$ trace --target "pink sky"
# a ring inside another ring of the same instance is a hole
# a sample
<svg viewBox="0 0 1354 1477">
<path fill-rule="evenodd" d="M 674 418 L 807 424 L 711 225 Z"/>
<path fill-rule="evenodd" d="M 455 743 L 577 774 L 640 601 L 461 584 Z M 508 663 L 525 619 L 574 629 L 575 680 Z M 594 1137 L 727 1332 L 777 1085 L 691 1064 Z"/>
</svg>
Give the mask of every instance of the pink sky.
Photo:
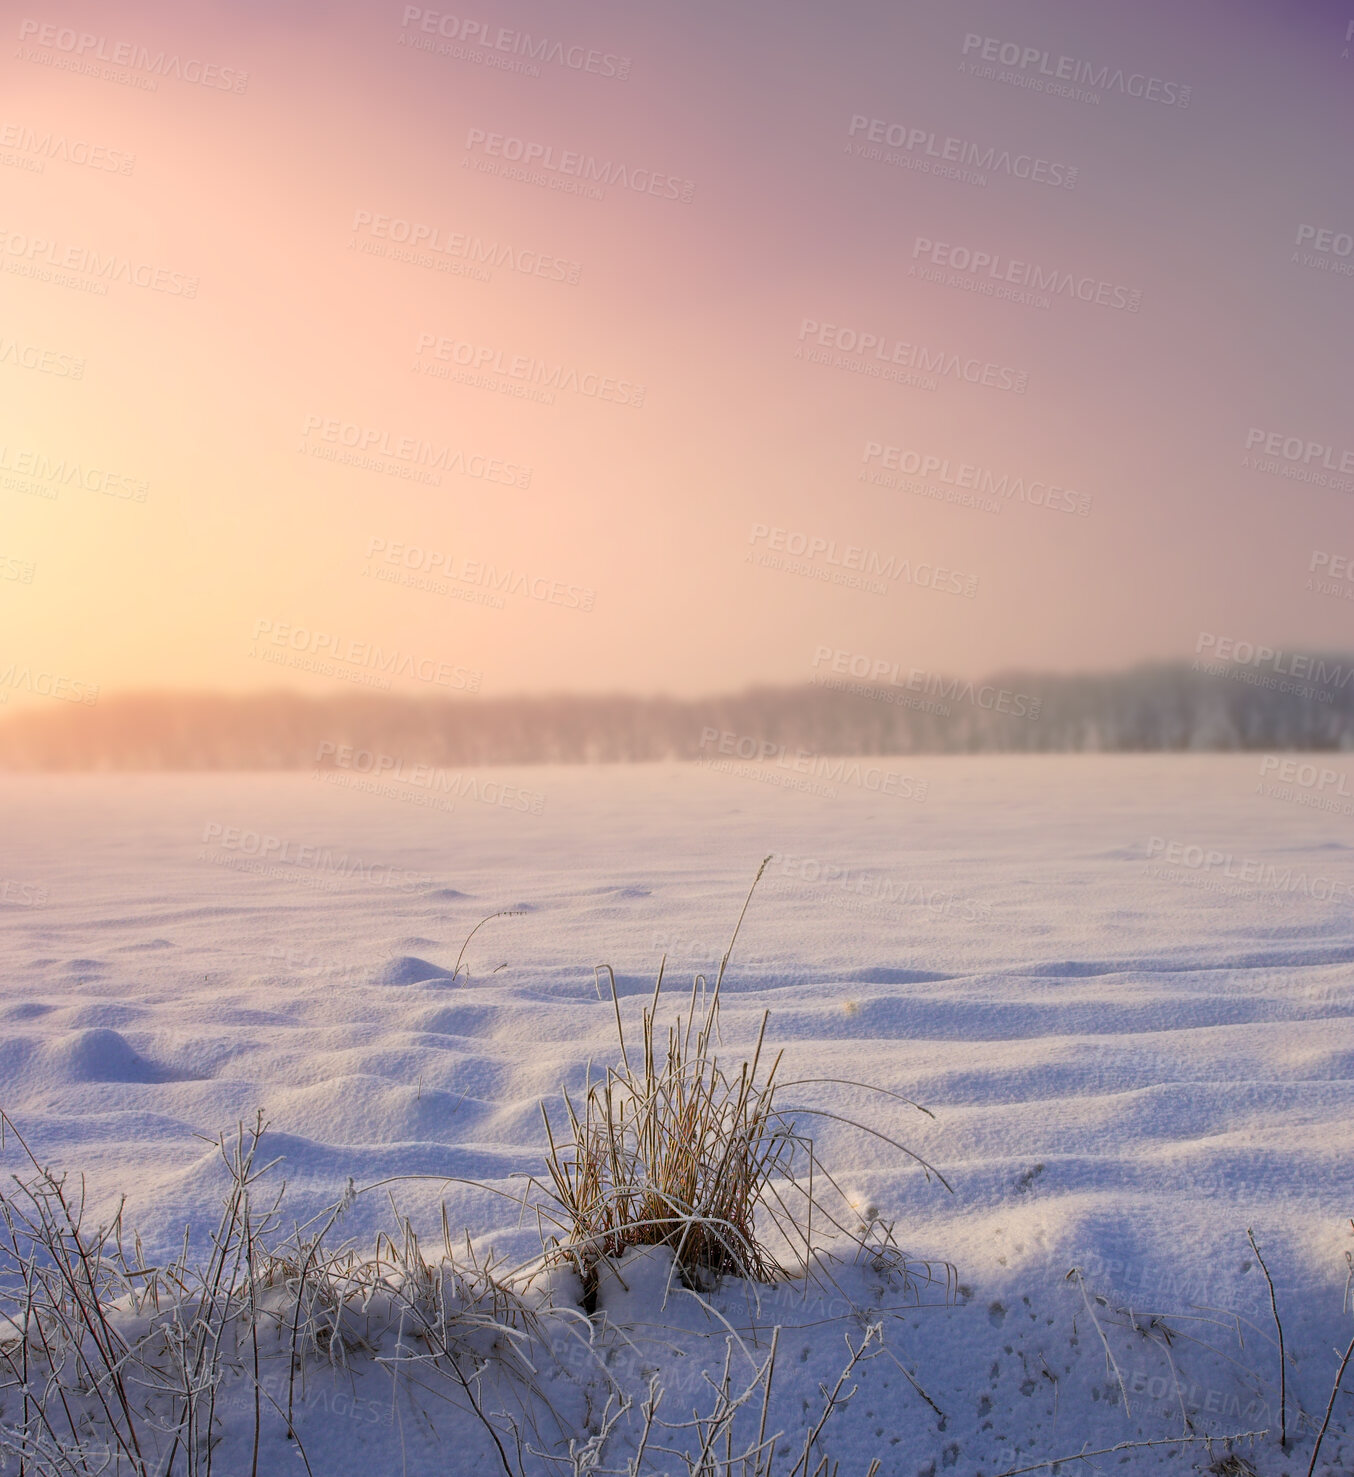
<svg viewBox="0 0 1354 1477">
<path fill-rule="evenodd" d="M 1336 8 L 1047 3 L 739 7 L 493 4 L 466 15 L 396 4 L 206 6 L 34 4 L 9 20 L 0 126 L 0 673 L 9 705 L 144 687 L 331 690 L 397 652 L 397 692 L 624 689 L 689 694 L 808 676 L 820 645 L 970 675 L 1013 664 L 1066 669 L 1190 655 L 1202 631 L 1309 650 L 1354 645 L 1341 561 L 1354 556 L 1354 424 L 1348 416 L 1354 300 L 1353 64 Z"/>
</svg>

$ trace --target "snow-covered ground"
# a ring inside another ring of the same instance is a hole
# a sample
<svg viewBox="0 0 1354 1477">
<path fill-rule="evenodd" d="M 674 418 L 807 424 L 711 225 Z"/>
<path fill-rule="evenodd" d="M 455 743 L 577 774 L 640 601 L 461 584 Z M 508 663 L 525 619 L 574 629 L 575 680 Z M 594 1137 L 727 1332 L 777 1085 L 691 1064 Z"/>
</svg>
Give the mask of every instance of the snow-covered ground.
<svg viewBox="0 0 1354 1477">
<path fill-rule="evenodd" d="M 665 952 L 674 986 L 715 969 L 761 858 L 775 855 L 745 920 L 725 987 L 726 1054 L 735 1055 L 770 1009 L 769 1040 L 786 1048 L 785 1076 L 869 1081 L 927 1105 L 934 1120 L 848 1085 L 803 1085 L 795 1098 L 876 1124 L 940 1167 L 951 1195 L 885 1145 L 831 1119 L 814 1120 L 820 1156 L 860 1207 L 875 1206 L 910 1253 L 956 1266 L 958 1299 L 886 1317 L 885 1344 L 944 1414 L 937 1417 L 887 1357 L 873 1361 L 827 1436 L 845 1477 L 879 1456 L 884 1474 L 996 1472 L 1115 1442 L 1277 1427 L 1277 1363 L 1267 1291 L 1245 1237 L 1251 1227 L 1276 1282 L 1290 1353 L 1289 1426 L 1320 1419 L 1353 1324 L 1345 1298 L 1354 1239 L 1354 834 L 1338 780 L 1279 790 L 1260 756 L 913 757 L 864 765 L 804 794 L 793 771 L 669 765 L 485 772 L 446 810 L 432 780 L 379 795 L 313 775 L 0 777 L 0 1101 L 49 1165 L 85 1173 L 94 1197 L 122 1194 L 152 1256 L 214 1219 L 223 1183 L 208 1138 L 263 1109 L 296 1217 L 386 1176 L 431 1175 L 393 1187 L 400 1209 L 431 1226 L 444 1199 L 452 1222 L 511 1260 L 538 1249 L 537 1230 L 469 1178 L 510 1189 L 542 1163 L 541 1101 L 615 1054 L 612 1003 L 597 996 L 593 966 L 608 963 L 635 1014 Z M 479 1430 L 449 1410 L 431 1427 L 404 1416 L 374 1371 L 361 1395 L 317 1404 L 305 1437 L 315 1471 L 493 1471 Z M 781 1347 L 787 1423 L 834 1377 L 860 1327 L 844 1307 L 779 1296 L 759 1316 L 788 1326 Z M 659 1367 L 708 1314 L 670 1305 L 659 1341 L 653 1304 L 617 1299 L 611 1309 Z M 1119 1471 L 1207 1468 L 1196 1443 L 1129 1450 L 1101 1461 Z M 341 1230 L 359 1246 L 392 1225 L 389 1201 L 368 1193 L 347 1211 Z M 1337 1403 L 1321 1469 L 1354 1471 L 1349 1395 Z M 1310 1429 L 1298 1459 L 1266 1441 L 1247 1453 L 1262 1473 L 1306 1472 Z M 845 1285 L 890 1307 L 909 1297 L 853 1271 Z M 262 1471 L 301 1470 L 290 1446 L 270 1435 Z M 471 940 L 460 979 L 450 978 L 468 932 L 502 908 Z M 723 1362 L 722 1330 L 708 1323 L 711 1363 Z M 759 1320 L 725 1302 L 738 1327 Z"/>
</svg>

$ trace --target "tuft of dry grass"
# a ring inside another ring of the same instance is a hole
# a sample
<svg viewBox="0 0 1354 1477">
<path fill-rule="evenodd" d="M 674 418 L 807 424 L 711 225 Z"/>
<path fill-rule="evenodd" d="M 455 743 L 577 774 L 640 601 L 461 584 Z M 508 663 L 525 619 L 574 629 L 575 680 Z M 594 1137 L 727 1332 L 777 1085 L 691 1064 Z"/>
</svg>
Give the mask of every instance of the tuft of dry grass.
<svg viewBox="0 0 1354 1477">
<path fill-rule="evenodd" d="M 591 1293 L 601 1260 L 618 1258 L 631 1246 L 672 1247 L 677 1270 L 688 1287 L 706 1289 L 727 1273 L 761 1284 L 811 1270 L 827 1238 L 843 1234 L 865 1247 L 878 1223 L 860 1226 L 844 1193 L 816 1157 L 813 1138 L 798 1126 L 801 1116 L 825 1116 L 872 1134 L 921 1165 L 924 1172 L 949 1187 L 941 1174 L 904 1145 L 873 1128 L 824 1110 L 784 1104 L 786 1083 L 779 1078 L 782 1052 L 767 1060 L 765 1012 L 750 1058 L 727 1067 L 719 1055 L 721 992 L 729 959 L 767 857 L 757 874 L 712 987 L 697 975 L 686 1007 L 659 1038 L 657 1022 L 664 970 L 661 965 L 652 998 L 641 1016 L 639 1050 L 631 1060 L 613 971 L 605 965 L 616 1022 L 619 1062 L 586 1085 L 580 1102 L 563 1092 L 564 1123 L 554 1125 L 542 1104 L 548 1146 L 544 1195 L 533 1208 L 556 1228 L 552 1254 L 575 1265 Z"/>
</svg>

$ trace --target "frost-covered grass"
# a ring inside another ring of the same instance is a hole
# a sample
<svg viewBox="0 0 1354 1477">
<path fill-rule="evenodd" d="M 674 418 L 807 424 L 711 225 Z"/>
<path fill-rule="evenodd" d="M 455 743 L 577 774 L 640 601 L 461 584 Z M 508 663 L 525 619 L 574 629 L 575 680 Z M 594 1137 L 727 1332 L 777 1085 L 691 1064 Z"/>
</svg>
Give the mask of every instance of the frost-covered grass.
<svg viewBox="0 0 1354 1477">
<path fill-rule="evenodd" d="M 760 1312 L 763 1291 L 845 1294 L 831 1243 L 844 1237 L 886 1290 L 913 1299 L 924 1289 L 953 1297 L 953 1269 L 913 1266 L 875 1216 L 850 1229 L 829 1206 L 829 1194 L 848 1215 L 851 1207 L 796 1119 L 776 1103 L 776 1059 L 762 1074 L 765 1016 L 752 1058 L 729 1069 L 718 1055 L 719 997 L 729 952 L 707 996 L 697 978 L 688 1014 L 672 1024 L 661 1060 L 653 1038 L 663 972 L 642 1018 L 642 1069 L 632 1068 L 614 975 L 609 971 L 620 1061 L 586 1091 L 581 1115 L 564 1095 L 572 1137 L 562 1146 L 546 1121 L 548 1177 L 527 1177 L 520 1208 L 542 1226 L 540 1257 L 506 1269 L 454 1240 L 443 1203 L 442 1244 L 432 1260 L 394 1199 L 392 1182 L 349 1190 L 326 1214 L 285 1230 L 284 1187 L 269 1192 L 263 1116 L 217 1144 L 228 1193 L 202 1260 L 187 1229 L 180 1252 L 162 1265 L 149 1262 L 138 1239 L 127 1250 L 121 1204 L 108 1222 L 92 1222 L 83 1184 L 43 1166 L 14 1122 L 0 1113 L 0 1129 L 16 1138 L 28 1165 L 0 1195 L 6 1237 L 0 1256 L 0 1456 L 41 1477 L 189 1475 L 273 1470 L 271 1439 L 280 1430 L 308 1474 L 306 1392 L 313 1384 L 388 1378 L 392 1407 L 465 1444 L 465 1421 L 506 1477 L 554 1470 L 632 1476 L 677 1470 L 702 1477 L 828 1477 L 841 1469 L 826 1449 L 829 1424 L 855 1397 L 859 1368 L 886 1352 L 883 1321 L 852 1305 L 857 1334 L 815 1414 L 803 1399 L 791 1431 L 772 1420 L 782 1323 L 743 1336 L 707 1300 L 737 1280 Z M 721 1365 L 698 1342 L 687 1371 L 637 1370 L 623 1357 L 646 1339 L 635 1313 L 652 1324 L 682 1292 L 725 1331 Z M 381 1188 L 389 1194 L 397 1228 L 364 1256 L 330 1234 L 357 1196 Z M 348 1409 L 379 1409 L 374 1397 L 352 1397 Z M 775 1260 L 778 1246 L 795 1256 L 795 1267 Z"/>
</svg>

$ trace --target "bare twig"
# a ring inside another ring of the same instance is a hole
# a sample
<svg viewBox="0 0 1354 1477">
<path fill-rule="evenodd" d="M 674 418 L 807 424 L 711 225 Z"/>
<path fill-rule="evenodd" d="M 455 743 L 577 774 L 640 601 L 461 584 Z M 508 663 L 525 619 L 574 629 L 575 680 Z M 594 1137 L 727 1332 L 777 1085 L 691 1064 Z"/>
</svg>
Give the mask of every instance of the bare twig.
<svg viewBox="0 0 1354 1477">
<path fill-rule="evenodd" d="M 1252 1230 L 1248 1226 L 1247 1234 L 1250 1244 L 1267 1282 L 1272 1312 L 1277 1332 L 1280 1379 L 1280 1401 L 1281 1449 L 1286 1451 L 1286 1367 L 1283 1329 L 1278 1310 L 1274 1285 L 1266 1264 L 1255 1240 Z"/>
<path fill-rule="evenodd" d="M 1321 1446 L 1323 1442 L 1346 1369 L 1354 1352 L 1354 1340 L 1351 1340 L 1338 1369 L 1321 1427 L 1317 1436 L 1308 1470 L 1307 1477 L 1313 1477 Z"/>
</svg>

